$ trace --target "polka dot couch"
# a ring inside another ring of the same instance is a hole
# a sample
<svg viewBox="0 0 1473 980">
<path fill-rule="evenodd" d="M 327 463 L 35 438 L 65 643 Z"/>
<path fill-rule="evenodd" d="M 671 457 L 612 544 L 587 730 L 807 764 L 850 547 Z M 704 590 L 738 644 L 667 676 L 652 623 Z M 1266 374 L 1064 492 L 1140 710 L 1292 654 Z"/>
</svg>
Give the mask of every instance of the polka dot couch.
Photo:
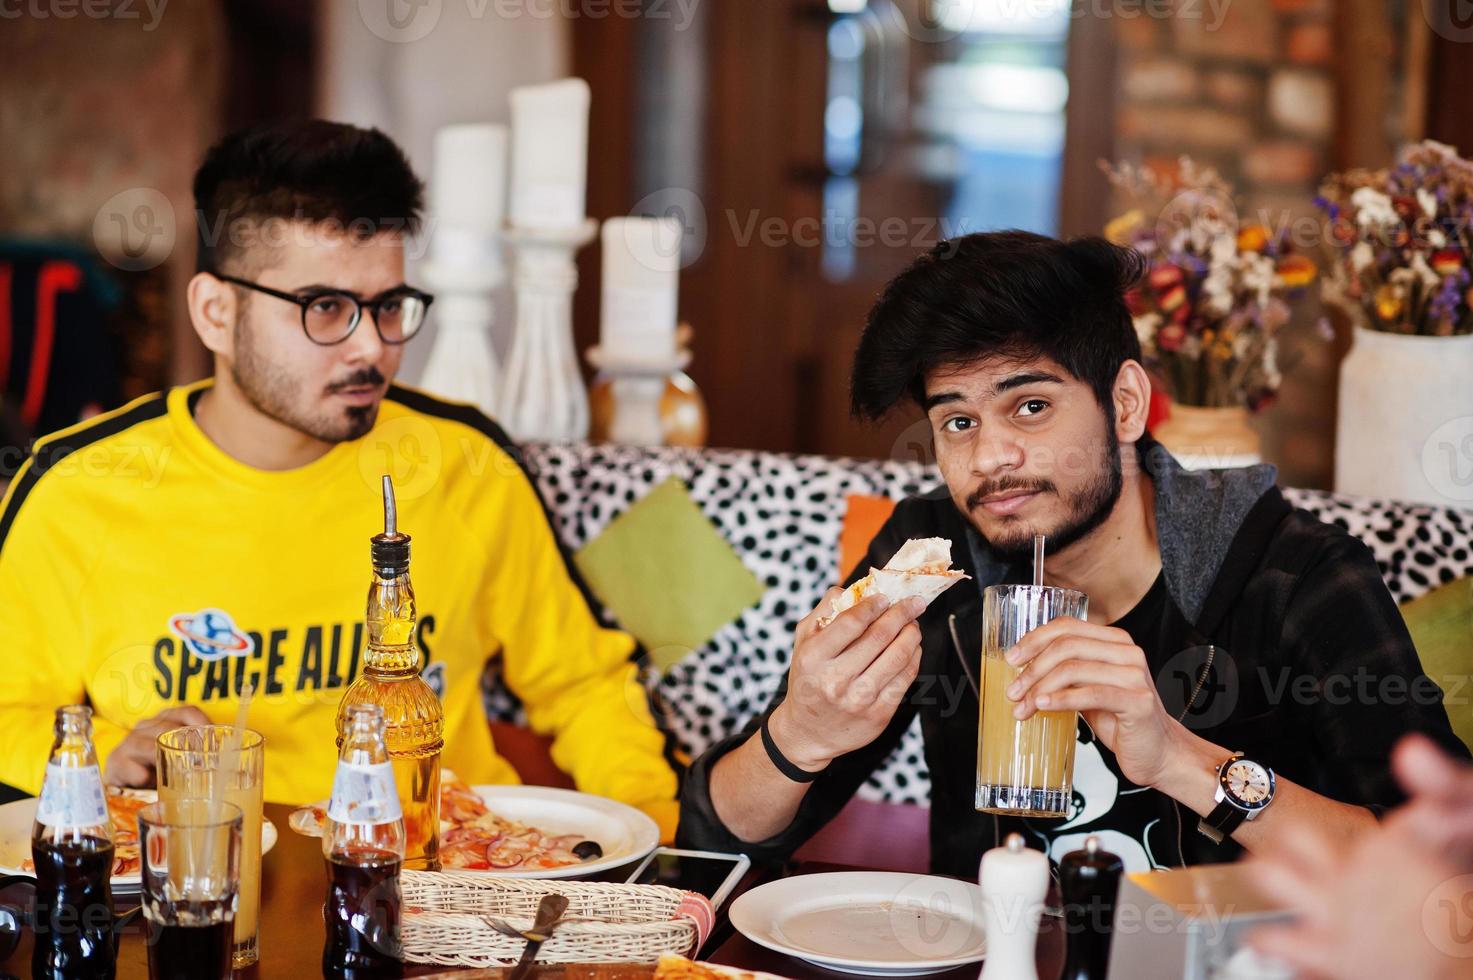
<svg viewBox="0 0 1473 980">
<path fill-rule="evenodd" d="M 849 496 L 901 498 L 940 484 L 935 468 L 912 462 L 796 456 L 744 451 L 643 448 L 602 445 L 528 445 L 523 456 L 553 516 L 555 528 L 571 552 L 597 536 L 614 517 L 672 475 L 686 483 L 692 497 L 767 589 L 759 602 L 650 684 L 657 687 L 668 725 L 685 751 L 694 754 L 744 724 L 764 707 L 787 669 L 793 627 L 837 581 L 839 540 Z M 1406 602 L 1445 582 L 1473 574 L 1473 512 L 1395 504 L 1292 488 L 1286 493 L 1293 504 L 1350 530 L 1370 546 L 1397 602 Z M 862 799 L 926 803 L 929 787 L 917 725 L 861 792 Z M 517 707 L 505 694 L 491 693 L 492 719 L 513 720 Z"/>
</svg>

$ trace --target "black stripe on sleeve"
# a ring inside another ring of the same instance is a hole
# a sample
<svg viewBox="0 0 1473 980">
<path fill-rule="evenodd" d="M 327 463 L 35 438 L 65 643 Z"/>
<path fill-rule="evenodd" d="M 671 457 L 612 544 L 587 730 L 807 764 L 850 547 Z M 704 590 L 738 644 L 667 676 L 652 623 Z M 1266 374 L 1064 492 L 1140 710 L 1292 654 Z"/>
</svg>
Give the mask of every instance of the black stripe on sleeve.
<svg viewBox="0 0 1473 980">
<path fill-rule="evenodd" d="M 4 511 L 0 516 L 0 552 L 2 552 L 10 530 L 22 505 L 40 480 L 50 468 L 76 451 L 122 432 L 136 425 L 163 416 L 167 411 L 167 402 L 164 393 L 157 393 L 129 410 L 78 429 L 60 437 L 49 438 L 34 447 L 29 458 L 29 464 L 18 478 L 14 490 Z"/>
</svg>

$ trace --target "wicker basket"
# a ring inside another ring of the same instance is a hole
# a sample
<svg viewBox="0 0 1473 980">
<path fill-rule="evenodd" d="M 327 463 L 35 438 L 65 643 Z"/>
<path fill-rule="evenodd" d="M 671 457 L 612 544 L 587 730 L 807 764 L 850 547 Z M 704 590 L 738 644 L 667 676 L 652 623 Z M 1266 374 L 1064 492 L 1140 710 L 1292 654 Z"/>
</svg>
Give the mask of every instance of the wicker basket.
<svg viewBox="0 0 1473 980">
<path fill-rule="evenodd" d="M 543 963 L 654 963 L 664 953 L 693 954 L 698 932 L 693 920 L 675 915 L 685 894 L 670 887 L 500 878 L 481 872 L 428 872 L 407 870 L 401 873 L 403 951 L 407 961 L 452 966 L 491 967 L 516 963 L 525 948 L 526 940 L 505 936 L 482 917 L 491 915 L 522 929 L 531 927 L 541 898 L 553 892 L 569 898 L 565 920 L 553 935 L 541 948 L 536 959 Z"/>
</svg>

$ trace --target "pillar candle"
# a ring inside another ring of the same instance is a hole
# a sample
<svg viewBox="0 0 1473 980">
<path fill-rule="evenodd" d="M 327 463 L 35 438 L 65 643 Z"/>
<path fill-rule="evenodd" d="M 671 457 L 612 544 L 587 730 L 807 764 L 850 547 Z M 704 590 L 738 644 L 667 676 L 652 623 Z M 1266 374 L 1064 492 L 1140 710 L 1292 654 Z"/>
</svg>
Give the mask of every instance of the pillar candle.
<svg viewBox="0 0 1473 980">
<path fill-rule="evenodd" d="M 676 218 L 623 217 L 606 220 L 602 232 L 601 350 L 604 358 L 615 363 L 669 363 L 676 355 L 676 336 L 680 255 L 683 226 Z"/>
<path fill-rule="evenodd" d="M 506 187 L 507 127 L 493 124 L 470 124 L 445 127 L 436 133 L 431 188 L 432 213 L 439 224 L 471 231 L 493 234 L 499 233 L 504 219 Z"/>
<path fill-rule="evenodd" d="M 499 236 L 504 221 L 507 171 L 507 127 L 491 124 L 472 124 L 446 127 L 437 132 L 430 189 L 432 225 L 429 229 L 433 261 L 447 269 L 500 267 Z"/>
<path fill-rule="evenodd" d="M 585 219 L 588 125 L 590 90 L 584 79 L 572 78 L 544 85 L 513 88 L 510 98 L 512 113 L 512 168 L 511 223 L 522 228 L 570 228 Z"/>
</svg>

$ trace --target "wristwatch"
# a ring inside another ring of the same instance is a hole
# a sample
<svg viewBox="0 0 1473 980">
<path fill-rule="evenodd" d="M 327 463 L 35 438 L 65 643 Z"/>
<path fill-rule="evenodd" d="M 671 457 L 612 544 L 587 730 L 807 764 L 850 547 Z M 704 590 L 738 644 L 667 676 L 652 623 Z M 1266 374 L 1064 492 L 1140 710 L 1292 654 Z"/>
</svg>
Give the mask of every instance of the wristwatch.
<svg viewBox="0 0 1473 980">
<path fill-rule="evenodd" d="M 1269 767 L 1244 757 L 1242 753 L 1236 753 L 1218 767 L 1218 787 L 1214 796 L 1217 806 L 1205 817 L 1199 821 L 1198 830 L 1218 845 L 1228 837 L 1246 820 L 1253 820 L 1273 801 L 1275 790 L 1275 775 Z"/>
</svg>

